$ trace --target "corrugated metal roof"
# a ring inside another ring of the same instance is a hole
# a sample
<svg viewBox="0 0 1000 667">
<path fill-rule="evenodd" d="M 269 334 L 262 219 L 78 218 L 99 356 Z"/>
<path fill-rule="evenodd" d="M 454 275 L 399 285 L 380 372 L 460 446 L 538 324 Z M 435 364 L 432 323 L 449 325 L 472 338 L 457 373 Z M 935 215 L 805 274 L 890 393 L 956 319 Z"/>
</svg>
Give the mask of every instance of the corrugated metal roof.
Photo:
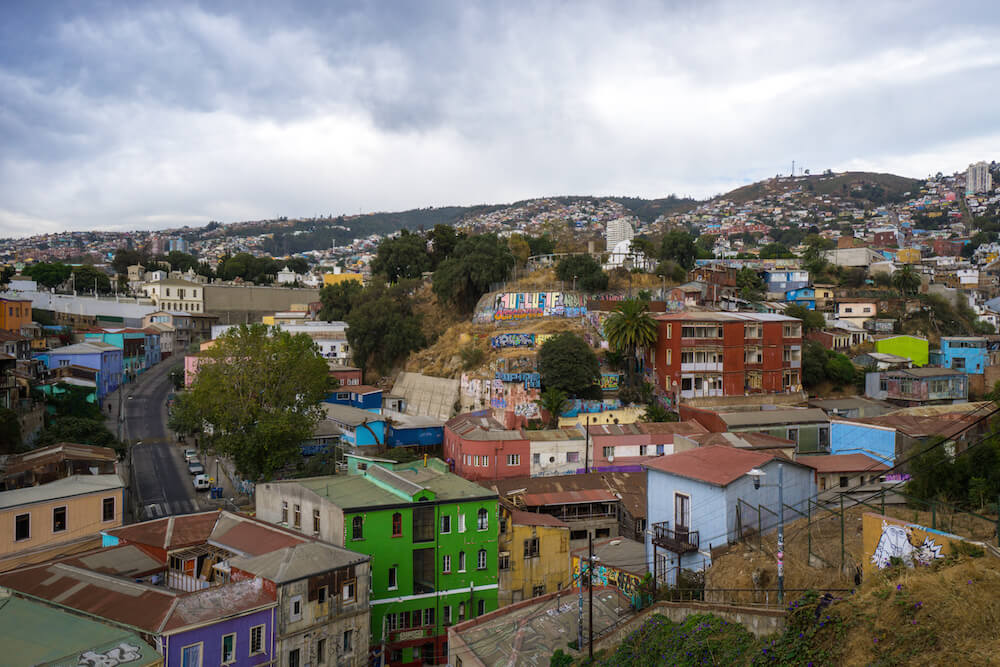
<svg viewBox="0 0 1000 667">
<path fill-rule="evenodd" d="M 599 502 L 617 502 L 618 498 L 609 491 L 600 489 L 587 489 L 583 490 L 524 494 L 523 498 L 525 505 L 530 507 Z"/>
<path fill-rule="evenodd" d="M 103 474 L 101 475 L 74 475 L 37 486 L 23 488 L 0 492 L 0 509 L 15 507 L 28 504 L 93 493 L 100 493 L 123 488 L 125 484 L 117 474 Z"/>
<path fill-rule="evenodd" d="M 284 548 L 263 555 L 245 558 L 234 558 L 229 561 L 231 566 L 280 584 L 301 579 L 306 577 L 370 560 L 370 556 L 333 545 L 319 542 L 308 542 Z"/>
<path fill-rule="evenodd" d="M 53 445 L 10 456 L 7 460 L 6 473 L 11 474 L 66 460 L 99 461 L 117 461 L 117 454 L 112 448 L 63 442 Z"/>
<path fill-rule="evenodd" d="M 721 446 L 708 446 L 655 458 L 644 465 L 649 469 L 705 482 L 718 486 L 726 486 L 735 481 L 752 469 L 760 467 L 777 458 L 794 465 L 799 465 L 775 453 L 765 452 Z"/>
<path fill-rule="evenodd" d="M 862 453 L 852 453 L 837 455 L 805 455 L 797 457 L 797 461 L 815 469 L 818 473 L 825 474 L 843 472 L 861 472 L 865 471 L 880 472 L 889 470 L 889 466 L 877 460 Z"/>
<path fill-rule="evenodd" d="M 823 410 L 816 408 L 798 408 L 796 409 L 772 410 L 765 410 L 745 412 L 722 413 L 718 415 L 729 427 L 758 426 L 776 424 L 795 424 L 817 422 L 828 422 L 829 418 Z"/>
<path fill-rule="evenodd" d="M 570 526 L 556 517 L 548 514 L 537 512 L 529 512 L 518 510 L 511 510 L 510 513 L 512 522 L 517 525 L 532 526 L 546 526 L 562 528 L 567 528 Z"/>
</svg>

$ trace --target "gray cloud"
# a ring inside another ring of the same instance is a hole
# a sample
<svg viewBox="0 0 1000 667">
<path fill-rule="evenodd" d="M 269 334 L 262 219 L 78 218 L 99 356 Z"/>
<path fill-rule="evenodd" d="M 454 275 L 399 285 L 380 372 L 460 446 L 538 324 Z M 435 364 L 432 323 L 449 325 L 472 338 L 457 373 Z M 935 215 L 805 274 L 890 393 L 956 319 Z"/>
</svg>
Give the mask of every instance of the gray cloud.
<svg viewBox="0 0 1000 667">
<path fill-rule="evenodd" d="M 995 156 L 1000 145 L 994 119 L 1000 107 L 997 9 L 985 4 L 967 21 L 943 17 L 935 4 L 832 3 L 828 6 L 747 3 L 521 4 L 376 3 L 371 5 L 209 8 L 112 5 L 94 13 L 8 11 L 0 36 L 0 152 L 0 235 L 67 229 L 142 228 L 250 218 L 500 201 L 549 194 L 711 195 L 747 181 L 787 171 L 792 159 L 811 169 L 862 167 L 919 176 Z"/>
</svg>

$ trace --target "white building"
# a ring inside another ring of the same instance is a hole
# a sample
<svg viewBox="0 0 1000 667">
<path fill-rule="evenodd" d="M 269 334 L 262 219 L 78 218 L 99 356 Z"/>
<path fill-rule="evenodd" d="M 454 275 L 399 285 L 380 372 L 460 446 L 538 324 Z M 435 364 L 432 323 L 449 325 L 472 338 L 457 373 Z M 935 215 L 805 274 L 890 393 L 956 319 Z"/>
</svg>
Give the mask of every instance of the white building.
<svg viewBox="0 0 1000 667">
<path fill-rule="evenodd" d="M 629 220 L 623 217 L 608 222 L 606 226 L 606 250 L 611 251 L 622 241 L 631 240 L 634 236 L 634 230 Z"/>
<path fill-rule="evenodd" d="M 968 165 L 966 177 L 966 194 L 974 194 L 988 192 L 993 189 L 992 178 L 989 169 L 989 164 L 983 161 Z"/>
<path fill-rule="evenodd" d="M 154 305 L 159 309 L 189 313 L 204 313 L 204 289 L 200 284 L 184 280 L 167 279 L 143 284 L 142 289 L 144 295 L 152 300 Z"/>
</svg>

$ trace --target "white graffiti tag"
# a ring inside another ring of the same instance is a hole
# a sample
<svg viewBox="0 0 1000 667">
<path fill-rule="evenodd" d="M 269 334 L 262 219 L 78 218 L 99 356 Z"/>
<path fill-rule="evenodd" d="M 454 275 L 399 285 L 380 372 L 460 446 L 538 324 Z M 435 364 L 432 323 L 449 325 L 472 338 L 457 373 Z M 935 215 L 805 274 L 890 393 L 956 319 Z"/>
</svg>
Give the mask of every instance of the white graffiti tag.
<svg viewBox="0 0 1000 667">
<path fill-rule="evenodd" d="M 141 657 L 139 646 L 131 645 L 123 642 L 116 647 L 101 654 L 96 653 L 92 651 L 88 651 L 80 655 L 78 667 L 115 667 L 118 665 L 136 660 Z"/>
<path fill-rule="evenodd" d="M 889 566 L 892 558 L 899 558 L 907 567 L 912 568 L 916 565 L 927 565 L 936 558 L 941 558 L 942 545 L 938 545 L 931 539 L 926 536 L 922 545 L 915 545 L 910 542 L 913 528 L 890 524 L 883 520 L 881 536 L 872 556 L 872 562 L 877 568 L 882 569 Z"/>
</svg>

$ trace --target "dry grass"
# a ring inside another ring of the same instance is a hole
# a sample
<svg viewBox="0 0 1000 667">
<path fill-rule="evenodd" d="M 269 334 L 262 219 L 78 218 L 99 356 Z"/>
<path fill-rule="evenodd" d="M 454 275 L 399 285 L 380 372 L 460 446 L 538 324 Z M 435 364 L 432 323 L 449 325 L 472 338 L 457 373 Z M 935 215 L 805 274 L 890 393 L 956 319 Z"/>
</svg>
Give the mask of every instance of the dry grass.
<svg viewBox="0 0 1000 667">
<path fill-rule="evenodd" d="M 814 509 L 811 528 L 804 517 L 788 523 L 790 511 L 786 511 L 785 544 L 785 587 L 789 589 L 808 589 L 853 588 L 856 569 L 861 567 L 863 555 L 862 528 L 862 514 L 874 510 L 861 506 L 846 509 L 844 525 L 844 573 L 840 572 L 841 554 L 841 529 L 840 518 L 829 512 Z M 761 588 L 775 588 L 777 579 L 776 562 L 776 531 L 761 537 L 759 551 L 757 537 L 751 537 L 744 543 L 731 546 L 726 553 L 715 558 L 706 575 L 706 588 L 754 588 L 752 575 L 757 572 Z M 937 528 L 976 540 L 989 541 L 996 539 L 996 524 L 962 514 L 938 514 L 933 521 Z M 932 526 L 932 513 L 899 506 L 886 505 L 885 515 L 926 526 Z M 826 561 L 828 566 L 814 557 L 813 566 L 809 566 L 810 534 L 813 553 Z M 750 593 L 745 601 L 753 601 Z"/>
</svg>

